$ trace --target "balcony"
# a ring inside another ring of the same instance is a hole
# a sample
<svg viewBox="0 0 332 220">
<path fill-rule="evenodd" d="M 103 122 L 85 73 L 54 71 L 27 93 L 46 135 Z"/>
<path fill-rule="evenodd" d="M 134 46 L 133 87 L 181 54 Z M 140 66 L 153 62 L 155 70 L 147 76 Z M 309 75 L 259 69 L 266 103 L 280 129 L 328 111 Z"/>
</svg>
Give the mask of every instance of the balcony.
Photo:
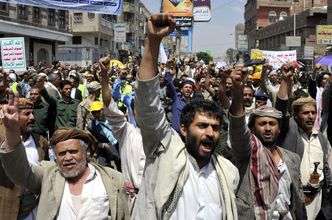
<svg viewBox="0 0 332 220">
<path fill-rule="evenodd" d="M 274 0 L 261 0 L 257 2 L 257 7 L 279 7 L 288 8 L 293 4 L 293 0 L 278 1 Z"/>
<path fill-rule="evenodd" d="M 106 20 L 102 18 L 101 21 L 101 25 L 110 29 L 113 29 L 114 25 L 113 22 L 109 21 Z"/>
</svg>

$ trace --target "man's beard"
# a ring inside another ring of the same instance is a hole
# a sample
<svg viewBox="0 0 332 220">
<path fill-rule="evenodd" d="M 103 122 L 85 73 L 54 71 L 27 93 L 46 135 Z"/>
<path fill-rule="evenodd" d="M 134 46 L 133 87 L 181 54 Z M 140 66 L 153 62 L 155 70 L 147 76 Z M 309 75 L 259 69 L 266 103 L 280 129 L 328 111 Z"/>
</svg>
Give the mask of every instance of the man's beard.
<svg viewBox="0 0 332 220">
<path fill-rule="evenodd" d="M 76 163 L 77 165 L 75 172 L 71 173 L 68 173 L 64 171 L 63 167 L 60 167 L 58 163 L 58 165 L 61 175 L 66 179 L 70 179 L 75 178 L 81 175 L 84 171 L 87 165 L 86 155 L 85 154 L 80 162 L 76 162 L 75 160 L 72 160 L 68 162 L 66 162 L 67 164 L 72 163 Z M 63 165 L 65 165 L 64 163 Z"/>
<path fill-rule="evenodd" d="M 188 139 L 185 145 L 186 145 L 186 148 L 190 155 L 196 159 L 197 161 L 204 160 L 202 161 L 206 160 L 210 159 L 210 158 L 214 151 L 216 147 L 216 144 L 213 140 L 213 145 L 212 147 L 211 154 L 205 155 L 201 155 L 199 152 L 199 148 L 203 140 L 202 139 L 199 143 L 198 140 L 193 135 L 189 134 Z"/>
<path fill-rule="evenodd" d="M 244 100 L 243 103 L 245 107 L 251 107 L 251 106 L 253 102 L 249 100 Z"/>
</svg>

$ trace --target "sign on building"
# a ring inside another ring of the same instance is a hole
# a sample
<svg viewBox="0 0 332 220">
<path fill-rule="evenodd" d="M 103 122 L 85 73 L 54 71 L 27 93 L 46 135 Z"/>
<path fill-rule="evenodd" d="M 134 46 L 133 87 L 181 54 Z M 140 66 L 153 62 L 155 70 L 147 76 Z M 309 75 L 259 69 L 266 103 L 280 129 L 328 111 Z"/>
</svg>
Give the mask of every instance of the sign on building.
<svg viewBox="0 0 332 220">
<path fill-rule="evenodd" d="M 1 48 L 2 66 L 5 71 L 8 71 L 12 69 L 16 71 L 26 71 L 26 63 L 25 48 L 24 39 L 23 37 L 20 37 L 16 38 L 0 38 L 1 44 Z"/>
<path fill-rule="evenodd" d="M 121 43 L 126 42 L 126 24 L 124 23 L 120 23 L 118 24 L 114 24 L 114 42 Z"/>
<path fill-rule="evenodd" d="M 251 49 L 251 59 L 266 59 L 269 65 L 273 66 L 276 69 L 280 68 L 282 65 L 287 63 L 288 62 L 297 60 L 297 52 L 296 50 L 282 51 L 270 51 L 253 49 L 252 51 Z"/>
<path fill-rule="evenodd" d="M 317 25 L 316 28 L 317 45 L 318 44 L 332 44 L 332 25 Z"/>
<path fill-rule="evenodd" d="M 312 46 L 304 46 L 304 59 L 309 59 L 309 60 L 313 59 L 314 53 L 314 47 Z"/>
<path fill-rule="evenodd" d="M 248 49 L 248 40 L 247 35 L 239 35 L 238 38 L 238 46 L 237 44 L 238 48 L 236 48 L 240 51 L 247 51 Z"/>
<path fill-rule="evenodd" d="M 197 22 L 206 22 L 210 21 L 211 17 L 211 1 L 209 0 L 194 0 L 193 3 L 193 13 L 194 21 Z"/>
<path fill-rule="evenodd" d="M 286 47 L 301 47 L 301 36 L 286 36 Z"/>
<path fill-rule="evenodd" d="M 181 27 L 192 26 L 193 16 L 193 5 L 192 1 L 186 0 L 163 0 L 163 12 L 166 13 L 172 14 L 176 22 L 176 25 Z"/>
<path fill-rule="evenodd" d="M 122 0 L 41 0 L 0 0 L 0 2 L 13 3 L 33 6 L 45 8 L 50 8 L 57 9 L 66 10 L 85 11 L 98 13 L 109 14 L 120 15 L 122 11 Z"/>
</svg>

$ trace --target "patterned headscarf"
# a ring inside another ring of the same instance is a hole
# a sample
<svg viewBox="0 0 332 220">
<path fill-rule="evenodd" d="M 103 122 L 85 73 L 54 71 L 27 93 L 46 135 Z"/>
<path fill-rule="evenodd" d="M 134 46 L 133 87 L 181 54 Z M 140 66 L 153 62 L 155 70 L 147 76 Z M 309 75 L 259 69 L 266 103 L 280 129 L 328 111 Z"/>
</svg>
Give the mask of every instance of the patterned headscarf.
<svg viewBox="0 0 332 220">
<path fill-rule="evenodd" d="M 24 98 L 19 98 L 18 108 L 21 109 L 33 109 L 34 104 L 33 103 L 33 102 L 28 99 Z"/>
<path fill-rule="evenodd" d="M 278 120 L 282 118 L 282 112 L 272 107 L 266 105 L 264 106 L 260 106 L 262 107 L 255 109 L 250 115 L 248 124 L 250 128 L 254 123 L 254 119 L 258 116 L 259 117 L 270 117 L 278 119 Z"/>
</svg>

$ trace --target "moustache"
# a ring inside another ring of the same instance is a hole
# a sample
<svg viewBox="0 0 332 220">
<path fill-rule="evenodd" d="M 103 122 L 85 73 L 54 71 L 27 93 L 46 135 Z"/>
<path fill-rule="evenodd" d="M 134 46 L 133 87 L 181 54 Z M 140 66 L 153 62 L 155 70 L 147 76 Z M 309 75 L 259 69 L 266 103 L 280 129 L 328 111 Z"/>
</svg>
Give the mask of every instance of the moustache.
<svg viewBox="0 0 332 220">
<path fill-rule="evenodd" d="M 69 160 L 71 161 L 64 161 L 63 166 L 71 165 L 75 165 L 78 163 L 74 160 Z"/>
</svg>

